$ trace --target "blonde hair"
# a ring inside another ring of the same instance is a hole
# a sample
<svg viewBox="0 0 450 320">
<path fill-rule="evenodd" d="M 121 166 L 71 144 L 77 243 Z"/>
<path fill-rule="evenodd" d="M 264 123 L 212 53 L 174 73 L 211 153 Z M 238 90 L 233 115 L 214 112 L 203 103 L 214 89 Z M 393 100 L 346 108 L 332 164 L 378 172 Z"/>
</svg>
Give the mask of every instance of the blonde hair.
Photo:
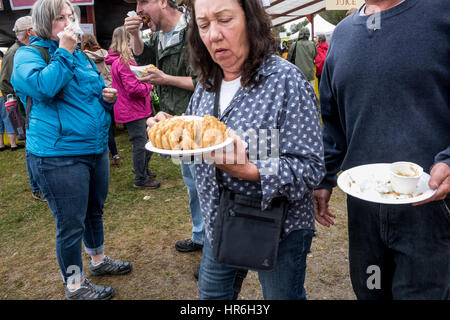
<svg viewBox="0 0 450 320">
<path fill-rule="evenodd" d="M 64 6 L 64 5 L 68 5 L 72 11 L 75 20 L 77 20 L 72 3 L 68 0 L 39 0 L 32 6 L 32 19 L 33 29 L 36 35 L 37 36 L 47 40 L 51 38 L 52 34 L 53 24 L 54 19 L 60 14 Z"/>
<path fill-rule="evenodd" d="M 119 53 L 120 56 L 129 67 L 129 61 L 134 61 L 134 59 L 130 48 L 129 45 L 130 34 L 127 32 L 123 26 L 119 27 L 118 27 L 113 31 L 112 40 L 111 44 L 109 48 L 111 51 Z"/>
</svg>

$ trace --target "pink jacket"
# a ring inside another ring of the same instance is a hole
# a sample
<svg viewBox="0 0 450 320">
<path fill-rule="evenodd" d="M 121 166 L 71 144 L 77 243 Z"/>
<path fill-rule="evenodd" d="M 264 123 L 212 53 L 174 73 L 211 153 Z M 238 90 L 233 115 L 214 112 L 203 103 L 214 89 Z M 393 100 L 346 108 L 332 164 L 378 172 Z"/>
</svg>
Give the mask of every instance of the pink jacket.
<svg viewBox="0 0 450 320">
<path fill-rule="evenodd" d="M 108 55 L 105 59 L 106 64 L 111 65 L 111 69 L 112 87 L 118 90 L 118 98 L 114 106 L 114 117 L 116 122 L 121 123 L 127 123 L 132 121 L 149 117 L 152 113 L 150 93 L 152 89 L 152 85 L 138 81 L 135 75 L 120 57 L 117 52 L 108 51 Z M 135 63 L 130 61 L 130 65 L 136 65 Z"/>
</svg>

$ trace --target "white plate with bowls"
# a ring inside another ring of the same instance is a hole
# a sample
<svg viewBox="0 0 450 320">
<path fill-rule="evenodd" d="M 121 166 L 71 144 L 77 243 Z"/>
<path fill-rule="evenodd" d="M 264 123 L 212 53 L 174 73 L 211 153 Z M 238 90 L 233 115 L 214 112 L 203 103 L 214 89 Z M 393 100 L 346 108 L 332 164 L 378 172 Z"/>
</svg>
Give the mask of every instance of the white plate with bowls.
<svg viewBox="0 0 450 320">
<path fill-rule="evenodd" d="M 433 196 L 436 191 L 429 188 L 428 184 L 430 177 L 427 173 L 423 172 L 420 178 L 415 191 L 410 194 L 399 194 L 392 191 L 390 179 L 390 163 L 377 163 L 375 164 L 370 164 L 354 167 L 343 172 L 339 176 L 337 182 L 338 186 L 346 193 L 363 200 L 373 202 L 385 204 L 409 204 L 425 200 Z"/>
</svg>

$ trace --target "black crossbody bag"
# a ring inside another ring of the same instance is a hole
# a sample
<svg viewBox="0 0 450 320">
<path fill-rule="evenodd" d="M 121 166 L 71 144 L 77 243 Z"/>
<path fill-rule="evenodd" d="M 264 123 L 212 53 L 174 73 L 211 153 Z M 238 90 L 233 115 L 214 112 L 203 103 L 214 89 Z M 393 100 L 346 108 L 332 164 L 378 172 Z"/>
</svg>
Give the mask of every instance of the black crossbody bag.
<svg viewBox="0 0 450 320">
<path fill-rule="evenodd" d="M 286 198 L 277 198 L 272 201 L 271 207 L 265 210 L 261 210 L 261 199 L 251 197 L 235 193 L 230 190 L 224 188 L 222 182 L 220 175 L 220 170 L 216 167 L 216 177 L 220 193 L 220 202 L 216 219 L 214 223 L 213 246 L 213 254 L 216 261 L 232 267 L 262 271 L 272 270 L 276 265 L 279 243 L 281 238 L 284 222 L 286 218 L 288 206 L 288 202 Z M 220 88 L 216 94 L 214 108 L 214 116 L 218 118 Z"/>
</svg>

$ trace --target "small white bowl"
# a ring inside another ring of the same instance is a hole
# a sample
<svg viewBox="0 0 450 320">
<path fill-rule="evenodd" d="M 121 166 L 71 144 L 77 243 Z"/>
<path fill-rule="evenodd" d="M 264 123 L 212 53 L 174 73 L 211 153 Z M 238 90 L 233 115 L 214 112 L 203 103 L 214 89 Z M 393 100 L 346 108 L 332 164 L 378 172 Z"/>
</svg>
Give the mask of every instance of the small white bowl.
<svg viewBox="0 0 450 320">
<path fill-rule="evenodd" d="M 420 178 L 423 173 L 423 168 L 416 164 L 411 162 L 395 162 L 390 165 L 390 169 L 391 181 L 393 191 L 402 194 L 412 194 L 416 190 L 418 182 Z"/>
</svg>

